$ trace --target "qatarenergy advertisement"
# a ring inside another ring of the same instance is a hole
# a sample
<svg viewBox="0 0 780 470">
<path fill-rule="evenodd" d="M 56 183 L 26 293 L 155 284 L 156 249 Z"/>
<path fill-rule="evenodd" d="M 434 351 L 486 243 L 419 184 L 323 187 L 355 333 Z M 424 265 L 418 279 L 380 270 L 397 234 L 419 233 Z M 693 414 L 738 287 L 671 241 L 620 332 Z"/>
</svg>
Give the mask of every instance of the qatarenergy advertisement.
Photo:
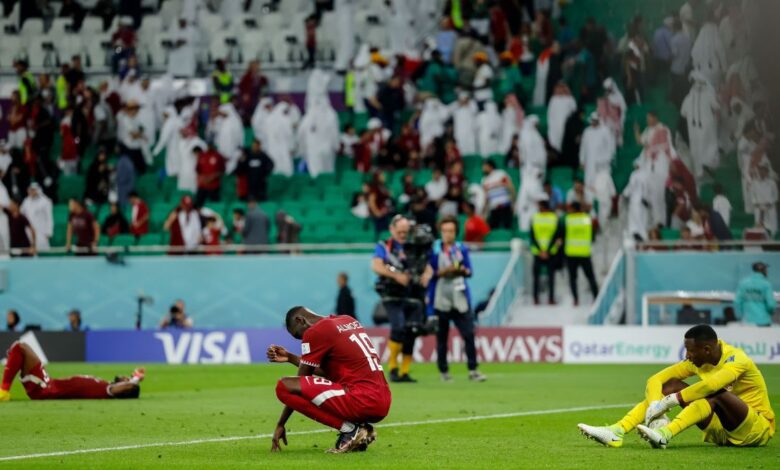
<svg viewBox="0 0 780 470">
<path fill-rule="evenodd" d="M 684 334 L 688 328 L 684 326 L 662 327 L 603 326 L 568 326 L 563 328 L 564 355 L 564 363 L 624 363 L 628 364 L 647 363 L 670 364 L 684 359 Z M 716 327 L 719 338 L 733 345 L 741 348 L 757 363 L 771 363 L 780 364 L 780 328 L 738 327 Z"/>
</svg>

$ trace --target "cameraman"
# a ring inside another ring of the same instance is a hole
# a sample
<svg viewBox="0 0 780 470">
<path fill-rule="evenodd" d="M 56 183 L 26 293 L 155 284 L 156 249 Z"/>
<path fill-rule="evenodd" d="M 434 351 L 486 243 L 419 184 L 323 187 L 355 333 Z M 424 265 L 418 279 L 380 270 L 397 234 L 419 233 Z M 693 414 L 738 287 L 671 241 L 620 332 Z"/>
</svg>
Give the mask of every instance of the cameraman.
<svg viewBox="0 0 780 470">
<path fill-rule="evenodd" d="M 442 379 L 447 383 L 453 380 L 448 371 L 447 355 L 450 321 L 454 322 L 464 341 L 470 380 L 482 382 L 487 378 L 477 370 L 477 357 L 475 345 L 474 318 L 471 312 L 470 292 L 466 280 L 473 272 L 467 247 L 455 239 L 459 229 L 457 218 L 448 215 L 439 221 L 439 231 L 442 238 L 434 243 L 429 265 L 433 273 L 433 277 L 428 287 L 428 311 L 438 317 L 437 342 L 437 360 Z"/>
<path fill-rule="evenodd" d="M 409 272 L 410 262 L 404 249 L 410 230 L 410 221 L 402 215 L 396 215 L 390 222 L 391 239 L 377 243 L 372 263 L 372 270 L 381 278 L 377 283 L 377 290 L 380 295 L 383 307 L 386 311 L 391 328 L 388 344 L 389 354 L 390 380 L 394 382 L 417 382 L 409 376 L 416 334 L 411 325 L 422 325 L 424 314 L 424 298 L 415 298 L 414 291 L 426 287 L 432 274 L 431 267 L 426 265 L 421 277 Z M 399 372 L 397 356 L 404 354 Z"/>
</svg>

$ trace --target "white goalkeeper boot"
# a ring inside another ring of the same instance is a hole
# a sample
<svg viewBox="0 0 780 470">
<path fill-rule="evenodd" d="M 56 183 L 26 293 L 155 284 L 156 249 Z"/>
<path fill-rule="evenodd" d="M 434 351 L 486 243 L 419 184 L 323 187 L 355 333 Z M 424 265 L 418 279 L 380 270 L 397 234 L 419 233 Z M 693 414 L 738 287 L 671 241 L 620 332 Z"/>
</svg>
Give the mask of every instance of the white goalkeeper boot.
<svg viewBox="0 0 780 470">
<path fill-rule="evenodd" d="M 637 433 L 654 448 L 665 449 L 672 437 L 671 432 L 667 427 L 662 427 L 654 429 L 641 424 L 637 426 Z"/>
<path fill-rule="evenodd" d="M 608 426 L 604 426 L 598 427 L 580 423 L 578 427 L 581 433 L 586 437 L 608 447 L 618 448 L 622 446 L 624 432 L 618 425 Z"/>
</svg>

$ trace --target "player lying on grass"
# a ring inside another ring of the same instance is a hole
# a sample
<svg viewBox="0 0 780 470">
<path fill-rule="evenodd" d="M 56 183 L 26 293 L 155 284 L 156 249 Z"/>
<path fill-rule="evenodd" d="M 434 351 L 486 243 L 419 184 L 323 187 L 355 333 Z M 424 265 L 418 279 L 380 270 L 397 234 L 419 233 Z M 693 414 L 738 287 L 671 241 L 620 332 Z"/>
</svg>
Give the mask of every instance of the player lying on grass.
<svg viewBox="0 0 780 470">
<path fill-rule="evenodd" d="M 388 414 L 391 402 L 391 395 L 377 352 L 361 324 L 350 316 L 336 316 L 322 317 L 303 307 L 297 306 L 288 311 L 286 317 L 286 328 L 294 338 L 302 340 L 300 358 L 280 346 L 271 345 L 266 352 L 270 361 L 282 363 L 288 362 L 298 367 L 298 376 L 281 378 L 277 383 L 276 395 L 285 406 L 274 432 L 271 451 L 281 451 L 279 440 L 287 444 L 285 425 L 294 410 L 325 425 L 339 430 L 340 434 L 331 453 L 342 453 L 365 449 L 377 436 L 370 423 L 379 422 Z"/>
<path fill-rule="evenodd" d="M 775 433 L 775 415 L 771 407 L 767 389 L 763 376 L 752 360 L 740 349 L 718 340 L 716 333 L 709 325 L 698 325 L 685 332 L 686 359 L 657 373 L 648 380 L 646 388 L 646 399 L 637 405 L 622 419 L 612 426 L 600 427 L 578 424 L 579 428 L 584 435 L 610 447 L 621 447 L 625 433 L 637 428 L 639 435 L 656 448 L 665 448 L 673 437 L 695 424 L 704 432 L 703 440 L 721 446 L 765 446 Z M 684 409 L 670 423 L 663 414 L 679 405 Z M 689 386 L 682 380 L 697 375 L 701 381 Z"/>
<path fill-rule="evenodd" d="M 89 376 L 78 376 L 62 379 L 51 379 L 48 375 L 39 358 L 27 344 L 14 342 L 8 351 L 6 363 L 0 388 L 0 401 L 10 401 L 9 391 L 16 374 L 20 372 L 20 381 L 23 385 L 29 398 L 33 400 L 68 399 L 83 399 L 138 398 L 140 394 L 140 388 L 139 383 L 143 380 L 145 371 L 141 368 L 135 370 L 130 378 L 124 377 L 118 377 L 111 383 L 101 379 Z"/>
</svg>

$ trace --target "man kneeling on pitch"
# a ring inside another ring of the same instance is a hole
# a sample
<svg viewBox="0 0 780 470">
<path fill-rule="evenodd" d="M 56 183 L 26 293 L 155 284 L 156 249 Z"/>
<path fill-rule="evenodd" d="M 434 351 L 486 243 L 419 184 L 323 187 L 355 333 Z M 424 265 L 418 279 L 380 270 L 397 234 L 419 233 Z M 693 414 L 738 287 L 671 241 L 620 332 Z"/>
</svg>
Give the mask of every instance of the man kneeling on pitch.
<svg viewBox="0 0 780 470">
<path fill-rule="evenodd" d="M 84 375 L 61 379 L 51 379 L 48 375 L 39 358 L 29 345 L 17 341 L 12 344 L 8 351 L 7 358 L 0 387 L 0 401 L 10 401 L 10 388 L 16 375 L 20 372 L 20 381 L 23 385 L 29 398 L 33 400 L 74 399 L 114 399 L 138 398 L 140 394 L 140 388 L 139 383 L 144 379 L 145 370 L 141 368 L 135 370 L 130 378 L 126 377 L 116 377 L 115 381 L 110 383 L 98 378 Z"/>
<path fill-rule="evenodd" d="M 709 325 L 698 325 L 685 332 L 686 359 L 657 373 L 648 380 L 646 390 L 646 399 L 637 405 L 622 419 L 612 426 L 598 427 L 581 424 L 577 425 L 585 436 L 609 447 L 622 447 L 624 434 L 636 428 L 640 436 L 656 448 L 665 448 L 673 437 L 695 424 L 704 432 L 703 440 L 721 446 L 749 447 L 766 445 L 776 431 L 775 415 L 771 407 L 767 389 L 763 376 L 752 360 L 743 351 L 718 339 L 715 331 Z M 680 405 L 682 410 L 670 423 L 664 413 Z M 697 375 L 702 381 L 690 386 L 681 380 Z"/>
<path fill-rule="evenodd" d="M 351 317 L 342 315 L 322 317 L 303 307 L 297 306 L 289 310 L 286 316 L 286 328 L 294 338 L 302 340 L 300 358 L 279 346 L 271 345 L 266 353 L 271 362 L 288 362 L 298 367 L 298 376 L 279 379 L 276 389 L 276 395 L 285 406 L 273 435 L 271 451 L 281 451 L 279 440 L 287 444 L 285 425 L 294 410 L 310 418 L 340 431 L 335 447 L 328 452 L 341 453 L 366 450 L 367 446 L 376 439 L 376 434 L 370 423 L 379 422 L 387 416 L 391 402 L 391 394 L 377 353 L 369 337 L 360 323 Z"/>
</svg>

